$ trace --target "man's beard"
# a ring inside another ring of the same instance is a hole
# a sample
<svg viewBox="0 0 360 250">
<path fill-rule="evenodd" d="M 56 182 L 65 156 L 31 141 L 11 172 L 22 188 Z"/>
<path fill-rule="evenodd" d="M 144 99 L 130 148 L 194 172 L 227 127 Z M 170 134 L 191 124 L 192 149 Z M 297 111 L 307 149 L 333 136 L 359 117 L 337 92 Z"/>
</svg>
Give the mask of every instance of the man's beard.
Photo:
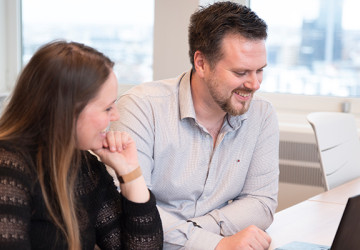
<svg viewBox="0 0 360 250">
<path fill-rule="evenodd" d="M 216 91 L 222 87 L 219 87 L 219 83 L 217 82 L 213 79 L 208 79 L 208 88 L 211 95 L 213 99 L 219 106 L 222 110 L 232 116 L 236 116 L 241 115 L 247 112 L 249 108 L 250 104 L 250 100 L 249 102 L 241 101 L 242 107 L 240 108 L 235 108 L 233 104 L 232 106 L 231 99 L 232 95 L 233 95 L 235 90 L 233 90 L 230 96 L 230 97 L 223 96 L 220 91 Z M 248 90 L 249 94 L 250 93 L 252 91 Z"/>
</svg>

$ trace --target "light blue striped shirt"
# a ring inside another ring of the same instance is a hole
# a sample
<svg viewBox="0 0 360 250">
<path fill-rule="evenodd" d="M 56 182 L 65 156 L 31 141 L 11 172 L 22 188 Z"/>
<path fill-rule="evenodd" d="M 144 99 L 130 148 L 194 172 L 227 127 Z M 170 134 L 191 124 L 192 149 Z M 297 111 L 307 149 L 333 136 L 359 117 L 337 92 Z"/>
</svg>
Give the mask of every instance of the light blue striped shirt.
<svg viewBox="0 0 360 250">
<path fill-rule="evenodd" d="M 232 235 L 250 225 L 255 225 L 264 230 L 271 224 L 277 204 L 278 182 L 279 171 L 278 162 L 279 134 L 277 118 L 274 110 L 270 103 L 256 96 L 252 101 L 248 112 L 240 116 L 229 116 L 225 119 L 214 148 L 213 139 L 206 129 L 197 122 L 191 94 L 190 82 L 191 70 L 176 78 L 147 83 L 136 86 L 121 97 L 118 104 L 121 119 L 111 125 L 113 129 L 127 131 L 135 139 L 139 154 L 139 160 L 146 182 L 156 197 L 164 229 L 165 249 L 214 249 L 222 237 Z M 190 218 L 203 228 L 195 227 L 192 222 L 187 222 Z"/>
</svg>

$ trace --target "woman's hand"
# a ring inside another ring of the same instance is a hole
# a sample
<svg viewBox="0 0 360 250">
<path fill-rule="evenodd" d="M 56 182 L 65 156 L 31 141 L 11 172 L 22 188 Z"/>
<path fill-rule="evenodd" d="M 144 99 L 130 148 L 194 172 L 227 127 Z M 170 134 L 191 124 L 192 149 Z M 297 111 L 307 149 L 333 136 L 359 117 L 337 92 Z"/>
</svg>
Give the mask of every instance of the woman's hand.
<svg viewBox="0 0 360 250">
<path fill-rule="evenodd" d="M 126 132 L 114 131 L 109 131 L 106 136 L 105 140 L 103 142 L 103 149 L 94 150 L 93 149 L 94 153 L 98 155 L 103 163 L 114 169 L 117 175 L 123 175 L 128 173 L 138 167 L 138 161 L 137 154 L 136 145 L 133 139 Z"/>
<path fill-rule="evenodd" d="M 106 139 L 103 142 L 103 149 L 93 150 L 94 153 L 98 155 L 103 163 L 114 169 L 118 176 L 123 176 L 133 171 L 139 166 L 138 162 L 136 145 L 133 139 L 125 132 L 111 131 L 107 133 Z M 139 203 L 143 203 L 148 201 L 150 197 L 150 194 L 145 182 L 144 178 L 142 175 L 137 178 L 125 183 L 120 183 L 121 192 L 128 200 Z"/>
</svg>

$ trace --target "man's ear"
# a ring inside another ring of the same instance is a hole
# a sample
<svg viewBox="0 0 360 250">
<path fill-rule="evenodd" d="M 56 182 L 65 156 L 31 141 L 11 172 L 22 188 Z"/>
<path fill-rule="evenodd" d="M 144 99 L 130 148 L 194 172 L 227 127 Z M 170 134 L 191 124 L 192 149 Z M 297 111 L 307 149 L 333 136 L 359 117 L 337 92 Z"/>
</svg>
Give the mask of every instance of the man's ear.
<svg viewBox="0 0 360 250">
<path fill-rule="evenodd" d="M 203 77 L 206 67 L 206 60 L 202 52 L 198 51 L 197 50 L 194 54 L 194 65 L 196 72 L 199 76 L 199 77 Z"/>
</svg>

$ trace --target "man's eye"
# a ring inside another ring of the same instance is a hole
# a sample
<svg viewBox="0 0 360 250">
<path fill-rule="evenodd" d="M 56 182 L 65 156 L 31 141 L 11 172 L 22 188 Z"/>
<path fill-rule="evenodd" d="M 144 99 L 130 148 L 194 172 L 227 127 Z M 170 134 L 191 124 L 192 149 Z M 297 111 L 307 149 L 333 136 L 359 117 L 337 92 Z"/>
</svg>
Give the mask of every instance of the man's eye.
<svg viewBox="0 0 360 250">
<path fill-rule="evenodd" d="M 247 73 L 245 72 L 235 72 L 236 75 L 241 76 L 243 76 Z"/>
</svg>

